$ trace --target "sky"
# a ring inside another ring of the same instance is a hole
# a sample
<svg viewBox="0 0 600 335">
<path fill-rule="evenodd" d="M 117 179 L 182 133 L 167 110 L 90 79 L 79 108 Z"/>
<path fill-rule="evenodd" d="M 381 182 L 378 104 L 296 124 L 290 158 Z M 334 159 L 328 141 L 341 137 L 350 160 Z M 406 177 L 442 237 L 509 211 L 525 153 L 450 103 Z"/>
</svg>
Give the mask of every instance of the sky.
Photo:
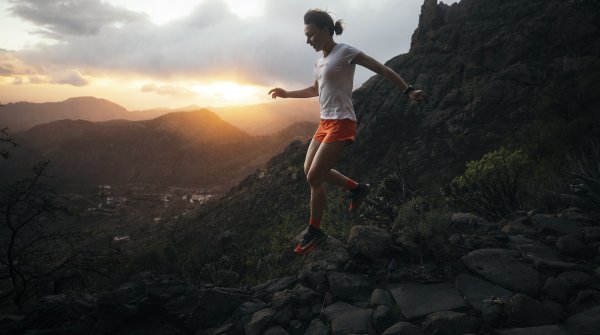
<svg viewBox="0 0 600 335">
<path fill-rule="evenodd" d="M 329 10 L 335 20 L 342 19 L 345 24 L 344 34 L 335 37 L 336 42 L 350 44 L 383 63 L 394 56 L 408 52 L 412 35 L 417 26 L 422 0 L 167 0 L 0 0 L 0 103 L 21 101 L 40 102 L 59 101 L 78 96 L 94 96 L 115 102 L 130 110 L 141 110 L 161 107 L 174 108 L 191 105 L 212 107 L 268 102 L 267 90 L 276 86 L 291 90 L 305 88 L 314 82 L 312 68 L 319 55 L 305 42 L 303 16 L 307 9 L 318 8 Z M 358 66 L 354 86 L 358 87 L 374 73 Z"/>
</svg>

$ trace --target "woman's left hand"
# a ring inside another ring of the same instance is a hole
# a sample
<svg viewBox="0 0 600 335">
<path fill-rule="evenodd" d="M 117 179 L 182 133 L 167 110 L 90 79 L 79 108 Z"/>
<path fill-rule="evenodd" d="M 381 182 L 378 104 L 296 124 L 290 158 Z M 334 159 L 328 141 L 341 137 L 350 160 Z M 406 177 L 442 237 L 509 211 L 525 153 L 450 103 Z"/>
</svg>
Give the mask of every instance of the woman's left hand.
<svg viewBox="0 0 600 335">
<path fill-rule="evenodd" d="M 276 87 L 272 89 L 267 93 L 270 94 L 272 97 L 272 99 L 276 99 L 278 97 L 282 98 L 286 98 L 288 97 L 288 93 L 285 89 L 277 87 Z"/>
<path fill-rule="evenodd" d="M 424 91 L 420 90 L 414 90 L 408 93 L 410 99 L 419 103 L 422 103 L 427 101 L 427 96 Z"/>
</svg>

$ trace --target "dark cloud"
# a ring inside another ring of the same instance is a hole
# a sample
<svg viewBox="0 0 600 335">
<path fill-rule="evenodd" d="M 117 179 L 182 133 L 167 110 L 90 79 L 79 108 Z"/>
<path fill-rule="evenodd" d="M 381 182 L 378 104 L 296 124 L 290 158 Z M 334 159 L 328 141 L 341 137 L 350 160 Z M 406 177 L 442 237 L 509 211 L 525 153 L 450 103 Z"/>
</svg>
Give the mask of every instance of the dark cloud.
<svg viewBox="0 0 600 335">
<path fill-rule="evenodd" d="M 54 1 L 42 0 L 10 0 L 11 6 L 9 10 L 15 15 L 27 20 L 46 29 L 38 32 L 53 38 L 60 38 L 62 34 L 71 35 L 90 35 L 98 33 L 104 27 L 119 24 L 123 24 L 148 18 L 145 15 L 114 6 L 105 1 L 97 0 L 58 0 Z"/>
<path fill-rule="evenodd" d="M 221 0 L 208 0 L 201 2 L 188 16 L 163 25 L 155 25 L 138 13 L 119 8 L 100 0 L 64 1 L 29 0 L 25 1 L 12 1 L 14 13 L 39 25 L 62 42 L 20 52 L 20 56 L 33 64 L 58 67 L 134 73 L 162 80 L 184 77 L 202 79 L 227 76 L 266 85 L 290 84 L 295 85 L 307 85 L 313 82 L 312 67 L 318 56 L 306 43 L 302 18 L 306 10 L 318 6 L 318 1 L 288 1 L 266 0 L 264 14 L 243 19 L 232 13 Z M 350 44 L 383 62 L 396 55 L 407 52 L 411 36 L 416 27 L 421 0 L 380 0 L 376 1 L 332 0 L 327 7 L 336 19 L 343 18 L 347 28 L 337 41 Z M 363 81 L 373 74 L 365 70 L 359 70 L 357 82 Z"/>
</svg>

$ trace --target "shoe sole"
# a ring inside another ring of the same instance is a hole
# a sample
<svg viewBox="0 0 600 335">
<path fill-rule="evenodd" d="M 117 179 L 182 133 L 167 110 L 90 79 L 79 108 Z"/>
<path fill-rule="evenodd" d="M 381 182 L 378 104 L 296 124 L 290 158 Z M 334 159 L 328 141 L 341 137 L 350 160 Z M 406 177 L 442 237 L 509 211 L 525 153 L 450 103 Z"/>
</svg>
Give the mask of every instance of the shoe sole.
<svg viewBox="0 0 600 335">
<path fill-rule="evenodd" d="M 328 235 L 323 235 L 325 236 L 316 239 L 311 243 L 308 245 L 303 249 L 298 250 L 294 249 L 294 252 L 299 255 L 306 255 L 313 251 L 316 247 L 324 241 L 326 240 L 327 236 Z"/>
</svg>

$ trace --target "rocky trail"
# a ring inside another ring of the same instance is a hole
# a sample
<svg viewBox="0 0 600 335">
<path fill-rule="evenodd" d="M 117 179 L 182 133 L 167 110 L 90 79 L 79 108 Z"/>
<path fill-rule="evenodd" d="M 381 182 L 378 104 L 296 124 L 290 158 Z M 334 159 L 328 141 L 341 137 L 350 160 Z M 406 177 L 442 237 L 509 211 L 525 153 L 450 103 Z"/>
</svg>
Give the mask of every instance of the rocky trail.
<svg viewBox="0 0 600 335">
<path fill-rule="evenodd" d="M 440 264 L 406 264 L 401 261 L 403 251 L 393 235 L 383 229 L 371 226 L 354 226 L 346 243 L 330 238 L 305 258 L 296 276 L 275 279 L 255 287 L 238 288 L 218 287 L 213 285 L 191 286 L 176 278 L 143 272 L 135 276 L 116 290 L 95 295 L 70 292 L 48 296 L 21 315 L 0 316 L 0 333 L 6 334 L 285 334 L 381 334 L 389 335 L 448 334 L 552 335 L 557 334 L 591 335 L 600 333 L 600 221 L 572 208 L 556 215 L 525 213 L 510 221 L 494 223 L 470 214 L 455 213 L 452 218 L 454 233 L 449 240 L 459 252 L 455 261 L 459 270 L 450 276 L 444 275 Z"/>
</svg>

